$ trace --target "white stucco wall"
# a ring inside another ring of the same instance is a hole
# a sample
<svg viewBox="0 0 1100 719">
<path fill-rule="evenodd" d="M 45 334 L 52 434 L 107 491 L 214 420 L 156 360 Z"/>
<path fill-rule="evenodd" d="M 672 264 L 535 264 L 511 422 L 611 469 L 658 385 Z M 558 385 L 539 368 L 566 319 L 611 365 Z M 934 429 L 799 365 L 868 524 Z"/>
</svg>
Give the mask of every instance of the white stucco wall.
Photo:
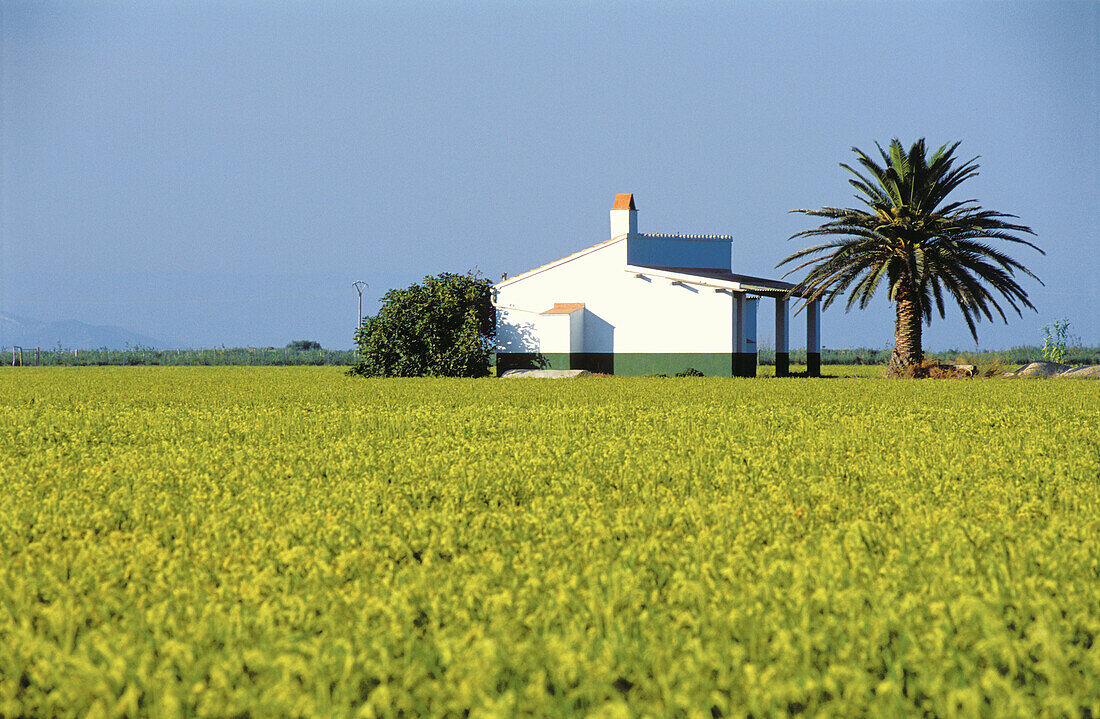
<svg viewBox="0 0 1100 719">
<path fill-rule="evenodd" d="M 628 235 L 636 235 L 638 232 L 638 224 L 637 211 L 612 209 L 610 212 L 610 238 L 615 238 Z"/>
<path fill-rule="evenodd" d="M 580 310 L 569 314 L 546 315 L 536 312 L 498 309 L 497 351 L 524 353 L 570 353 L 583 351 L 584 310 Z"/>
<path fill-rule="evenodd" d="M 584 321 L 586 314 L 586 310 L 579 310 L 568 315 L 570 323 L 570 352 L 580 352 L 584 351 Z"/>
<path fill-rule="evenodd" d="M 541 333 L 538 321 L 540 317 L 537 312 L 497 309 L 497 339 L 496 350 L 502 352 L 525 353 L 534 353 L 546 351 L 542 348 Z"/>
<path fill-rule="evenodd" d="M 541 346 L 539 351 L 549 353 L 571 353 L 571 330 L 570 315 L 555 314 L 557 315 L 541 315 L 538 320 L 538 327 L 540 328 Z"/>
<path fill-rule="evenodd" d="M 633 353 L 679 352 L 728 353 L 734 351 L 733 295 L 710 288 L 671 284 L 668 280 L 654 277 L 637 277 L 623 270 L 627 264 L 627 243 L 625 239 L 608 243 L 561 264 L 498 284 L 496 303 L 501 309 L 498 328 L 501 351 L 542 352 L 568 351 Z M 583 302 L 583 342 L 580 348 L 570 343 L 568 350 L 561 349 L 560 334 L 547 323 L 547 333 L 543 339 L 541 319 L 569 318 L 573 315 L 538 315 L 556 303 Z M 522 337 L 532 335 L 536 338 L 535 345 L 522 343 Z"/>
</svg>

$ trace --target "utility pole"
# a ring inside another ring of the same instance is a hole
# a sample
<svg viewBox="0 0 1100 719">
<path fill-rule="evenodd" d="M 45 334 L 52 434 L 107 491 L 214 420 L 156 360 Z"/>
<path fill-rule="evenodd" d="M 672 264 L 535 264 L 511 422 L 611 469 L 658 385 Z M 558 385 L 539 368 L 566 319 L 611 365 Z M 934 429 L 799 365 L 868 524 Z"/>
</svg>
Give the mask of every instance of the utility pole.
<svg viewBox="0 0 1100 719">
<path fill-rule="evenodd" d="M 362 329 L 362 294 L 364 289 L 369 287 L 368 283 L 360 280 L 353 283 L 353 285 L 357 291 L 358 295 L 358 309 L 357 330 Z M 358 355 L 358 344 L 356 347 L 356 352 Z"/>
</svg>

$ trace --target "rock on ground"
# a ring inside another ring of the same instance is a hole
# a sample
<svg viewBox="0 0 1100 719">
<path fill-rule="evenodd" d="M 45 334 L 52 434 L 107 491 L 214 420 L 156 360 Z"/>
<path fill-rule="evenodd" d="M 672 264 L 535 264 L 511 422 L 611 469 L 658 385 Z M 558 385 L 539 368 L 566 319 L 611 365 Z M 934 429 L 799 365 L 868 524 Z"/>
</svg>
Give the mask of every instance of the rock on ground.
<svg viewBox="0 0 1100 719">
<path fill-rule="evenodd" d="M 1056 378 L 1087 378 L 1100 379 L 1100 365 L 1088 366 L 1073 368 L 1059 374 Z"/>
<path fill-rule="evenodd" d="M 1011 373 L 1011 376 L 1022 378 L 1040 378 L 1053 377 L 1071 369 L 1069 365 L 1051 362 L 1042 361 L 1038 362 L 1032 362 Z"/>
<path fill-rule="evenodd" d="M 511 378 L 542 378 L 549 379 L 572 378 L 588 376 L 592 373 L 586 370 L 516 370 L 507 370 L 501 377 L 502 379 Z"/>
</svg>

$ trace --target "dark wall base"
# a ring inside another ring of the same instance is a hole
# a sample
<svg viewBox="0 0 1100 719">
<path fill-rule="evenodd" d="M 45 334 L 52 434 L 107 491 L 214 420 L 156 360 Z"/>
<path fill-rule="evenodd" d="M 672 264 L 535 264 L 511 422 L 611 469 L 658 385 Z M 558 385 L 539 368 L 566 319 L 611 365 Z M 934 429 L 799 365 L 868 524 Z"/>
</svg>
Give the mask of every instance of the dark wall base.
<svg viewBox="0 0 1100 719">
<path fill-rule="evenodd" d="M 821 357 L 820 353 L 807 353 L 807 375 L 810 377 L 821 377 Z"/>
<path fill-rule="evenodd" d="M 604 374 L 615 374 L 615 366 L 614 355 L 611 353 L 592 353 L 582 352 L 569 354 L 569 369 L 582 369 L 590 372 Z"/>
<path fill-rule="evenodd" d="M 539 353 L 498 353 L 496 355 L 496 368 L 498 377 L 508 370 L 556 369 L 568 369 L 568 354 L 554 354 L 546 355 Z M 564 366 L 561 364 L 564 357 Z M 558 362 L 552 362 L 555 358 Z"/>
<path fill-rule="evenodd" d="M 734 353 L 733 365 L 733 376 L 740 377 L 755 377 L 757 368 L 757 357 L 756 353 Z"/>
<path fill-rule="evenodd" d="M 775 352 L 775 377 L 786 377 L 790 375 L 790 369 L 789 352 Z"/>
</svg>

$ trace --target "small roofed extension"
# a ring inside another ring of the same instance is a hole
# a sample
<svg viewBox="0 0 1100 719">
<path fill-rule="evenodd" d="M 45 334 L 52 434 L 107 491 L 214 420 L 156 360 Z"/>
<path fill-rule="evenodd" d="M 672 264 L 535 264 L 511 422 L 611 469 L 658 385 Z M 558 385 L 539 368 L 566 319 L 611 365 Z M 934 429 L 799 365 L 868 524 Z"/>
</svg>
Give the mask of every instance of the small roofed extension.
<svg viewBox="0 0 1100 719">
<path fill-rule="evenodd" d="M 618 194 L 610 211 L 610 239 L 495 284 L 493 301 L 497 309 L 497 376 L 510 369 L 579 369 L 618 375 L 674 374 L 691 368 L 714 376 L 755 376 L 757 368 L 757 308 L 762 297 L 775 301 L 776 375 L 789 375 L 790 292 L 793 284 L 732 272 L 732 237 L 719 235 L 645 234 L 638 232 L 638 212 L 632 194 Z M 806 307 L 807 369 L 812 377 L 820 374 L 820 303 L 811 301 Z"/>
</svg>

